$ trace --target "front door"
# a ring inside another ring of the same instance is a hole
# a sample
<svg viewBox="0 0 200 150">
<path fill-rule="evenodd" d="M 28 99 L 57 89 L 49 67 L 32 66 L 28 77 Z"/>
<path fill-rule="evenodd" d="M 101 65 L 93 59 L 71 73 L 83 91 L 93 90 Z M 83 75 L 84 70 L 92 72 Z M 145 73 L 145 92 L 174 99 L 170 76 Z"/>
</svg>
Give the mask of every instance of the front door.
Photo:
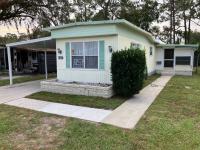
<svg viewBox="0 0 200 150">
<path fill-rule="evenodd" d="M 174 49 L 165 49 L 164 52 L 164 67 L 172 67 L 173 69 L 174 63 Z"/>
</svg>

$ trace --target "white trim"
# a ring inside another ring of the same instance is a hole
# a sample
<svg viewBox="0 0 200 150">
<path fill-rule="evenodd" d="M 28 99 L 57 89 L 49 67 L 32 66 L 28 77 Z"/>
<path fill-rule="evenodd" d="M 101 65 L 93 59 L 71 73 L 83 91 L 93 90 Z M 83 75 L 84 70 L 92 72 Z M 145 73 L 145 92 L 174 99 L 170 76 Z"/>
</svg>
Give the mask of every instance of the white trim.
<svg viewBox="0 0 200 150">
<path fill-rule="evenodd" d="M 72 68 L 72 59 L 71 46 L 71 42 L 69 42 L 70 54 L 70 68 Z M 67 60 L 66 59 L 66 61 L 67 61 Z M 67 67 L 66 66 L 66 68 L 67 68 Z"/>
<path fill-rule="evenodd" d="M 52 40 L 52 37 L 45 37 L 43 38 L 33 39 L 31 40 L 23 41 L 12 43 L 6 44 L 6 47 L 9 47 L 22 45 L 34 43 L 45 41 Z"/>
<path fill-rule="evenodd" d="M 100 70 L 99 65 L 99 45 L 100 41 L 98 39 L 98 68 L 96 69 Z M 105 57 L 104 60 L 105 62 Z"/>
<path fill-rule="evenodd" d="M 85 58 L 85 42 L 83 42 L 83 58 L 84 68 L 84 70 L 86 65 Z"/>
</svg>

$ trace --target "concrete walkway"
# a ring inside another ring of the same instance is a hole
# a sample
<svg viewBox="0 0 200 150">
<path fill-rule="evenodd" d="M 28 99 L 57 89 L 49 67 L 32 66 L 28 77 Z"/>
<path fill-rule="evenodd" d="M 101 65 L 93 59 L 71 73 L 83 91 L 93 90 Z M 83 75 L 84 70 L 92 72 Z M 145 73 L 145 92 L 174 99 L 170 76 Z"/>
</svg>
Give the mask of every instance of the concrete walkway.
<svg viewBox="0 0 200 150">
<path fill-rule="evenodd" d="M 100 122 L 112 112 L 113 111 L 107 110 L 99 109 L 84 107 L 70 105 L 64 104 L 55 103 L 44 101 L 30 99 L 24 98 L 23 97 L 27 96 L 33 93 L 41 91 L 40 86 L 40 82 L 42 81 L 32 81 L 34 82 L 29 82 L 18 84 L 11 86 L 4 86 L 0 87 L 0 104 L 4 104 L 12 106 L 34 110 L 48 113 L 55 114 L 68 117 L 72 117 L 86 120 L 96 122 Z"/>
<path fill-rule="evenodd" d="M 38 111 L 69 117 L 72 117 L 86 120 L 96 122 L 100 122 L 124 128 L 132 129 L 134 127 L 145 112 L 161 91 L 169 80 L 171 79 L 171 76 L 162 76 L 159 78 L 150 85 L 144 88 L 139 94 L 128 100 L 121 105 L 116 109 L 114 111 L 99 109 L 84 107 L 65 104 L 54 103 L 50 102 L 31 99 L 22 98 L 33 93 L 40 91 L 40 81 L 36 81 L 19 84 L 12 86 L 8 86 L 0 87 L 0 104 L 4 104 Z"/>
<path fill-rule="evenodd" d="M 37 100 L 25 98 L 20 98 L 22 99 L 19 99 L 5 103 L 7 105 L 9 105 L 24 108 L 39 111 L 54 114 L 68 117 L 72 117 L 95 122 L 100 122 L 112 112 L 113 111 L 108 110 L 98 109 L 85 107 L 70 105 L 66 104 L 62 104 L 44 101 Z"/>
<path fill-rule="evenodd" d="M 159 78 L 151 84 L 144 88 L 141 92 L 125 102 L 116 109 L 108 116 L 102 121 L 104 123 L 116 126 L 123 128 L 131 129 L 134 128 L 137 123 L 143 115 L 148 108 L 153 102 L 158 95 L 162 90 L 166 84 L 171 78 L 171 76 L 162 76 Z"/>
<path fill-rule="evenodd" d="M 16 84 L 12 86 L 4 86 L 0 87 L 0 104 L 8 102 L 14 100 L 27 96 L 33 93 L 38 92 L 41 90 L 40 87 L 40 82 L 42 81 L 38 80 L 40 81 L 25 82 L 27 83 Z"/>
</svg>

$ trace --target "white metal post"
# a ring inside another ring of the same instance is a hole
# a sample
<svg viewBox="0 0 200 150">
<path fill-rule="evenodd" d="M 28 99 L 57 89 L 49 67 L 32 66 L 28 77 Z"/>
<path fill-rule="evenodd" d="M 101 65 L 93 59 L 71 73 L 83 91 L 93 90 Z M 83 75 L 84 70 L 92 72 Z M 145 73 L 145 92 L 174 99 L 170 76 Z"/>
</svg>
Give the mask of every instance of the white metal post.
<svg viewBox="0 0 200 150">
<path fill-rule="evenodd" d="M 48 79 L 48 75 L 47 64 L 47 51 L 45 49 L 45 78 Z"/>
<path fill-rule="evenodd" d="M 4 65 L 5 69 L 4 67 L 5 71 L 7 67 L 6 60 L 6 48 L 4 48 Z"/>
<path fill-rule="evenodd" d="M 8 61 L 9 73 L 10 85 L 14 84 L 13 83 L 12 73 L 12 69 L 11 56 L 11 52 L 10 47 L 7 47 L 7 51 Z"/>
</svg>

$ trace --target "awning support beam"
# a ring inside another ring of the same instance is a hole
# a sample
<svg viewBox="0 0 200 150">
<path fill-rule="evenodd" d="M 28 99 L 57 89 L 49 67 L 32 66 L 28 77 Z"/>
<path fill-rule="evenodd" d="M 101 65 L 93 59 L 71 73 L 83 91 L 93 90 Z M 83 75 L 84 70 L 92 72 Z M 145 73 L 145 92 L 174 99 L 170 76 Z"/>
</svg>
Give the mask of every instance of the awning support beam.
<svg viewBox="0 0 200 150">
<path fill-rule="evenodd" d="M 11 56 L 11 51 L 10 47 L 7 47 L 7 51 L 8 63 L 9 73 L 10 85 L 14 84 L 13 83 L 12 71 L 12 67 Z"/>
<path fill-rule="evenodd" d="M 45 51 L 45 75 L 46 81 L 48 79 L 48 75 L 47 64 L 47 51 Z"/>
<path fill-rule="evenodd" d="M 5 71 L 7 67 L 6 60 L 6 48 L 4 48 L 4 67 Z"/>
</svg>

